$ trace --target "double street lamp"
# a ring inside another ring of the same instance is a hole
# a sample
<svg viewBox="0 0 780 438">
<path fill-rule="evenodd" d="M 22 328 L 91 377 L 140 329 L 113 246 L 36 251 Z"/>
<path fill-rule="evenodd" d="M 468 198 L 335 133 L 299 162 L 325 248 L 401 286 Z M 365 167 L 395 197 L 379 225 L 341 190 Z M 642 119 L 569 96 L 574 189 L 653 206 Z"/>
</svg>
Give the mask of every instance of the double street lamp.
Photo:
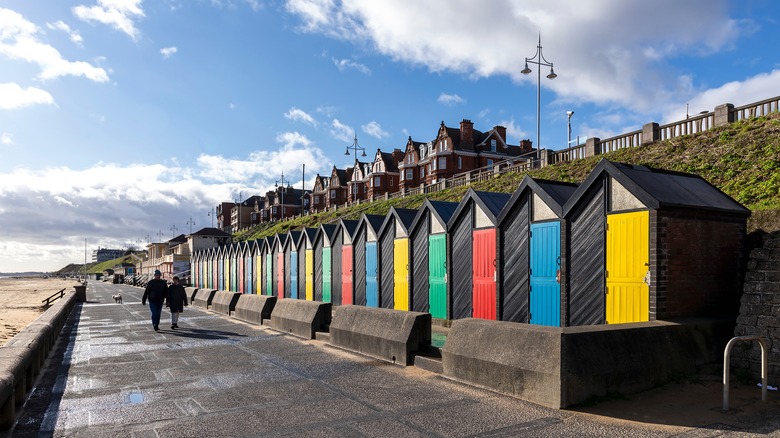
<svg viewBox="0 0 780 438">
<path fill-rule="evenodd" d="M 280 204 L 281 212 L 281 219 L 283 222 L 284 218 L 284 195 L 285 189 L 284 184 L 287 183 L 289 188 L 289 181 L 284 179 L 284 175 L 282 170 L 281 174 L 281 178 L 275 182 L 275 188 L 279 188 L 280 184 L 281 186 L 281 206 Z"/>
<path fill-rule="evenodd" d="M 539 40 L 536 54 L 530 58 L 525 58 L 525 67 L 520 73 L 527 75 L 532 72 L 528 65 L 530 63 L 538 65 L 537 72 L 537 142 L 536 146 L 537 152 L 537 160 L 538 158 L 538 152 L 540 149 L 540 111 L 541 67 L 542 66 L 550 67 L 550 72 L 546 77 L 549 79 L 555 79 L 557 76 L 554 71 L 553 67 L 553 63 L 546 60 L 542 53 L 541 39 L 539 35 Z"/>
<path fill-rule="evenodd" d="M 350 150 L 352 150 L 356 158 L 357 163 L 357 152 L 360 151 L 362 152 L 361 156 L 366 158 L 365 148 L 359 146 L 357 137 L 355 132 L 354 140 L 353 144 L 346 147 L 346 150 L 344 155 L 349 156 L 350 154 Z M 353 182 L 352 186 L 353 198 L 353 203 L 356 202 L 357 193 L 356 188 L 357 183 L 354 178 L 354 176 L 356 173 L 356 169 L 353 169 Z"/>
</svg>

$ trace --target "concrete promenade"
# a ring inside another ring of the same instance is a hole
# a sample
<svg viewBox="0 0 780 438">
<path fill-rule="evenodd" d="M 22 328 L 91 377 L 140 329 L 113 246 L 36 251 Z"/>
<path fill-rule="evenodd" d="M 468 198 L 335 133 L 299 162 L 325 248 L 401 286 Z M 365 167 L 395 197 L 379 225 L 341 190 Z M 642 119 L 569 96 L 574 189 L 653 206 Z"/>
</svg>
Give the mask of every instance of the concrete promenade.
<svg viewBox="0 0 780 438">
<path fill-rule="evenodd" d="M 666 424 L 653 423 L 653 412 L 630 414 L 642 407 L 618 400 L 604 403 L 604 410 L 615 409 L 616 418 L 578 411 L 555 410 L 458 383 L 417 368 L 391 365 L 336 349 L 318 341 L 306 341 L 190 306 L 184 312 L 177 331 L 170 329 L 169 313 L 164 309 L 159 333 L 152 330 L 148 307 L 140 304 L 142 289 L 93 281 L 87 289 L 87 304 L 77 305 L 48 364 L 23 411 L 11 436 L 140 437 L 229 437 L 318 436 L 325 437 L 434 436 L 505 437 L 528 436 L 674 436 L 693 437 L 760 434 L 780 436 L 780 411 L 776 396 L 767 404 L 742 405 L 735 390 L 732 405 L 738 408 L 735 414 L 723 414 L 711 409 L 721 401 L 708 400 L 701 416 L 693 408 L 690 415 L 672 415 Z M 115 304 L 111 296 L 121 291 L 125 304 Z"/>
</svg>

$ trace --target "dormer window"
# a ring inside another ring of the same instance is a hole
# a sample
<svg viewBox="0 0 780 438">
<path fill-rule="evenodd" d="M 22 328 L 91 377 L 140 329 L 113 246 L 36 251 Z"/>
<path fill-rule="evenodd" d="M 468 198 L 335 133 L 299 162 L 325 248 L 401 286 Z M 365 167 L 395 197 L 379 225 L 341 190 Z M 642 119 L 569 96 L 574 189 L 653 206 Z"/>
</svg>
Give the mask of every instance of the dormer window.
<svg viewBox="0 0 780 438">
<path fill-rule="evenodd" d="M 490 142 L 490 149 L 492 152 L 496 152 L 497 148 L 497 143 L 495 139 L 491 139 Z"/>
</svg>

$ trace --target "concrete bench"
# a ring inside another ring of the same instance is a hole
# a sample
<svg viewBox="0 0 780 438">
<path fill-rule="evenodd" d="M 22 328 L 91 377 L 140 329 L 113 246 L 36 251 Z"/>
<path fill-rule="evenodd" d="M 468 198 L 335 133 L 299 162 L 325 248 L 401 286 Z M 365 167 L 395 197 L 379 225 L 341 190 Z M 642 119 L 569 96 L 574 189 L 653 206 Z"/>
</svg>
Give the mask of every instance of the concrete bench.
<svg viewBox="0 0 780 438">
<path fill-rule="evenodd" d="M 208 309 L 217 290 L 209 289 L 198 289 L 192 302 L 193 305 L 201 308 Z"/>
<path fill-rule="evenodd" d="M 210 309 L 218 313 L 230 315 L 234 311 L 239 298 L 242 294 L 238 292 L 217 291 L 214 295 L 210 304 Z"/>
<path fill-rule="evenodd" d="M 193 287 L 185 287 L 185 292 L 188 299 L 188 303 L 193 303 L 197 292 L 200 289 Z"/>
<path fill-rule="evenodd" d="M 697 365 L 718 361 L 733 329 L 733 322 L 718 320 L 655 321 L 639 323 L 574 327 L 547 327 L 516 323 L 470 319 L 454 320 L 442 351 L 443 376 L 504 392 L 551 408 L 565 408 L 611 394 L 631 394 L 652 388 L 695 372 Z"/>
<path fill-rule="evenodd" d="M 277 302 L 277 297 L 266 295 L 242 294 L 238 299 L 233 316 L 238 319 L 249 322 L 256 323 L 261 325 L 270 320 L 272 312 Z"/>
<path fill-rule="evenodd" d="M 335 307 L 330 328 L 330 343 L 336 346 L 400 365 L 408 365 L 412 363 L 412 354 L 421 351 L 427 351 L 431 344 L 431 315 L 427 313 L 413 312 L 351 305 Z"/>
<path fill-rule="evenodd" d="M 272 312 L 269 326 L 273 329 L 307 339 L 314 339 L 316 331 L 327 331 L 331 320 L 331 314 L 332 304 L 328 303 L 293 299 L 288 298 L 277 301 Z"/>
</svg>

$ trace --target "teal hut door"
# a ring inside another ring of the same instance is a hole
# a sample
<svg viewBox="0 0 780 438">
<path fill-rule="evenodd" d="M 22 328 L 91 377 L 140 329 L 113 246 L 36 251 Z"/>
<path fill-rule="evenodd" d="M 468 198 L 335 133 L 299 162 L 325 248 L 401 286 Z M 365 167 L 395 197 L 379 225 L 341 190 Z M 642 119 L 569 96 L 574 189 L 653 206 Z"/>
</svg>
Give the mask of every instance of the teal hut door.
<svg viewBox="0 0 780 438">
<path fill-rule="evenodd" d="M 429 244 L 429 256 L 428 260 L 429 276 L 429 310 L 432 317 L 436 318 L 447 319 L 447 303 L 446 296 L 447 290 L 446 265 L 447 261 L 446 252 L 446 234 L 434 234 L 428 236 Z"/>
<path fill-rule="evenodd" d="M 560 313 L 561 304 L 560 284 L 558 276 L 560 267 L 560 222 L 531 223 L 530 254 L 530 324 L 553 326 L 560 326 L 561 322 Z"/>
</svg>

